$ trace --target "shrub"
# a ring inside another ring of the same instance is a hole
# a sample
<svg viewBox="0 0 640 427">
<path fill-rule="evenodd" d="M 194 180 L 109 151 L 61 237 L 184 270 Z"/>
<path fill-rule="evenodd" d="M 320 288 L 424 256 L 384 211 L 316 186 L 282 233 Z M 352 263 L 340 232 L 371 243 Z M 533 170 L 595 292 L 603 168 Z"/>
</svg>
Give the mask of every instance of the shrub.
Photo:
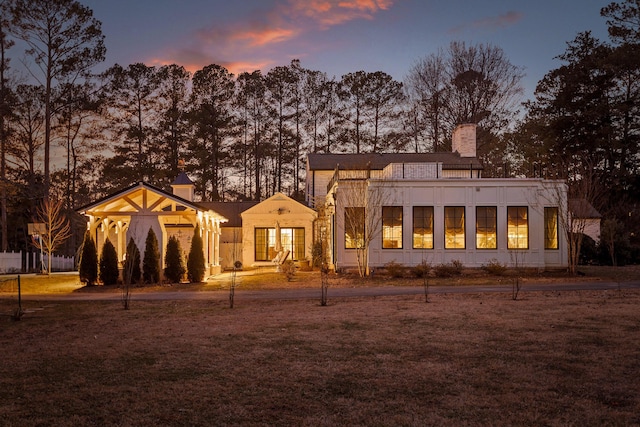
<svg viewBox="0 0 640 427">
<path fill-rule="evenodd" d="M 157 238 L 152 228 L 150 228 L 145 241 L 145 249 L 142 268 L 144 282 L 149 284 L 158 283 L 160 279 L 160 256 Z"/>
<path fill-rule="evenodd" d="M 108 238 L 107 238 L 103 246 L 99 264 L 99 273 L 100 281 L 105 285 L 113 285 L 117 283 L 119 274 L 117 253 L 115 248 Z"/>
<path fill-rule="evenodd" d="M 96 245 L 89 231 L 86 231 L 81 254 L 81 259 L 79 269 L 79 277 L 81 282 L 85 282 L 88 285 L 93 285 L 97 281 L 98 275 L 98 259 Z"/>
<path fill-rule="evenodd" d="M 293 260 L 288 259 L 282 263 L 280 267 L 280 271 L 287 279 L 287 281 L 291 281 L 295 275 L 296 273 L 297 268 Z"/>
<path fill-rule="evenodd" d="M 394 261 L 389 262 L 385 264 L 385 269 L 388 275 L 394 278 L 402 278 L 404 275 L 405 268 L 403 264 L 398 263 Z"/>
<path fill-rule="evenodd" d="M 140 252 L 137 246 L 132 238 L 130 238 L 126 251 L 126 258 L 124 263 L 123 274 L 123 280 L 126 285 L 138 283 L 141 277 L 140 260 Z"/>
<path fill-rule="evenodd" d="M 451 277 L 455 275 L 459 275 L 462 274 L 462 264 L 459 260 L 455 260 L 449 263 L 443 263 L 436 266 L 434 268 L 435 275 L 438 277 Z"/>
<path fill-rule="evenodd" d="M 507 265 L 500 263 L 497 259 L 492 259 L 486 264 L 482 265 L 482 269 L 488 273 L 492 275 L 500 276 L 504 275 L 507 270 Z"/>
<path fill-rule="evenodd" d="M 204 278 L 205 270 L 205 264 L 203 248 L 203 241 L 200 235 L 200 227 L 196 225 L 191 243 L 191 246 L 187 262 L 187 272 L 188 278 L 191 283 L 202 282 Z"/>
<path fill-rule="evenodd" d="M 182 256 L 182 252 L 179 240 L 175 236 L 171 236 L 167 244 L 166 251 L 165 265 L 164 274 L 166 279 L 173 283 L 179 283 L 186 271 Z"/>
<path fill-rule="evenodd" d="M 422 278 L 427 277 L 432 269 L 432 266 L 428 263 L 426 261 L 422 261 L 421 263 L 411 268 L 411 272 L 414 276 L 418 278 Z"/>
</svg>

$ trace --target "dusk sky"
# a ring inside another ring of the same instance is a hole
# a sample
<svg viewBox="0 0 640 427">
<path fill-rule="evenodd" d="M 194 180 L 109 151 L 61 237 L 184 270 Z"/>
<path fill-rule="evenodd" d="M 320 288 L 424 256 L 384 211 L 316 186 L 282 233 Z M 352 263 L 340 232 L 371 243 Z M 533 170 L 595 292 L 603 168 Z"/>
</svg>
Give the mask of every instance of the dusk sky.
<svg viewBox="0 0 640 427">
<path fill-rule="evenodd" d="M 489 43 L 503 48 L 512 64 L 525 68 L 525 94 L 530 97 L 537 82 L 547 72 L 561 64 L 553 58 L 565 51 L 567 41 L 573 40 L 579 31 L 591 30 L 596 37 L 606 40 L 606 23 L 598 11 L 611 2 L 606 0 L 234 0 L 79 0 L 94 11 L 94 16 L 102 22 L 108 51 L 105 67 L 118 63 L 124 66 L 137 62 L 153 65 L 176 63 L 192 71 L 214 63 L 224 66 L 234 73 L 259 69 L 265 73 L 274 66 L 289 64 L 292 59 L 300 59 L 303 67 L 323 71 L 338 78 L 351 71 L 385 71 L 401 82 L 415 61 L 448 46 L 453 39 L 472 43 Z"/>
</svg>

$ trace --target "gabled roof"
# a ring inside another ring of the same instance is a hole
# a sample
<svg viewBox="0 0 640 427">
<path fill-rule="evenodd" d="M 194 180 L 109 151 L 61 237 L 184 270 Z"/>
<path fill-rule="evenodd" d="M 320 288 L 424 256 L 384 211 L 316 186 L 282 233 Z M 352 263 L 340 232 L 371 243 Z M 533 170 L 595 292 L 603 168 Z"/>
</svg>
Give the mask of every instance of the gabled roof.
<svg viewBox="0 0 640 427">
<path fill-rule="evenodd" d="M 148 190 L 156 194 L 162 198 L 167 199 L 190 209 L 198 211 L 208 212 L 212 210 L 199 203 L 192 202 L 160 188 L 154 186 L 145 182 L 139 182 L 95 201 L 91 203 L 76 209 L 76 211 L 82 214 L 86 212 L 94 210 L 99 207 L 103 207 L 104 210 L 121 210 L 126 208 L 131 209 L 131 204 L 129 201 L 121 203 L 119 202 L 127 197 L 131 202 L 142 205 L 137 199 L 141 198 L 141 190 Z M 228 219 L 214 211 L 219 220 L 225 221 Z"/>
<path fill-rule="evenodd" d="M 337 166 L 341 169 L 364 169 L 381 170 L 391 163 L 432 163 L 437 162 L 443 164 L 443 169 L 456 169 L 460 168 L 469 169 L 470 165 L 473 169 L 484 169 L 476 157 L 463 158 L 458 153 L 444 152 L 438 152 L 436 153 L 374 153 L 352 154 L 314 153 L 308 154 L 307 159 L 308 165 L 310 170 L 334 170 Z"/>
<path fill-rule="evenodd" d="M 289 207 L 295 208 L 296 212 L 304 212 L 313 215 L 317 215 L 316 211 L 304 204 L 299 202 L 294 199 L 289 197 L 282 193 L 278 192 L 261 202 L 243 212 L 242 214 L 264 214 L 265 207 L 271 205 L 278 205 L 277 209 L 268 213 L 291 213 Z"/>
</svg>

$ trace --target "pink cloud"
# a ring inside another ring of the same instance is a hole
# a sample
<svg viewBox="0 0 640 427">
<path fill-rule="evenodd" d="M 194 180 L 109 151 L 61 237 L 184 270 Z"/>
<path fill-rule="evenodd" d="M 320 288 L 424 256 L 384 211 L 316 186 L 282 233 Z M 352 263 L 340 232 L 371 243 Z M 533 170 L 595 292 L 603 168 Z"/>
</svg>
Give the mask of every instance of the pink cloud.
<svg viewBox="0 0 640 427">
<path fill-rule="evenodd" d="M 238 71 L 252 71 L 276 62 L 269 59 L 253 60 L 257 57 L 267 58 L 271 50 L 288 42 L 294 41 L 303 34 L 313 31 L 323 31 L 337 25 L 342 25 L 357 19 L 374 19 L 375 15 L 390 8 L 398 0 L 280 0 L 275 3 L 273 9 L 254 16 L 246 21 L 230 23 L 225 26 L 219 26 L 197 30 L 190 40 L 188 47 L 175 49 L 158 56 L 164 59 L 153 59 L 158 64 L 177 63 L 192 71 L 213 63 L 221 65 L 230 64 L 227 68 L 234 73 Z"/>
<path fill-rule="evenodd" d="M 289 0 L 289 7 L 293 14 L 299 16 L 303 16 L 319 24 L 324 29 L 358 19 L 373 19 L 375 14 L 379 12 L 390 8 L 395 0 Z"/>
</svg>

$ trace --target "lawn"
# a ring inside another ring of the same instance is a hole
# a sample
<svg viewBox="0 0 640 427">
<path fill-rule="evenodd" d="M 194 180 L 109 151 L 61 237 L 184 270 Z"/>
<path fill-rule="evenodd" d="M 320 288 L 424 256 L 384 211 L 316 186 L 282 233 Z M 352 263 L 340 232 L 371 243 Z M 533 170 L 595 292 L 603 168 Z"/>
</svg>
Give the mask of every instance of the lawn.
<svg viewBox="0 0 640 427">
<path fill-rule="evenodd" d="M 170 425 L 187 426 L 230 425 L 281 425 L 285 426 L 382 425 L 640 425 L 640 289 L 609 291 L 525 292 L 513 302 L 510 293 L 472 294 L 433 294 L 427 304 L 421 296 L 361 298 L 330 298 L 330 305 L 322 308 L 317 300 L 236 300 L 236 308 L 228 309 L 227 292 L 211 292 L 210 300 L 134 301 L 126 312 L 119 301 L 41 302 L 28 298 L 30 312 L 19 321 L 0 315 L 0 346 L 4 358 L 0 368 L 0 426 Z M 0 313 L 11 313 L 15 298 L 0 299 Z"/>
</svg>

